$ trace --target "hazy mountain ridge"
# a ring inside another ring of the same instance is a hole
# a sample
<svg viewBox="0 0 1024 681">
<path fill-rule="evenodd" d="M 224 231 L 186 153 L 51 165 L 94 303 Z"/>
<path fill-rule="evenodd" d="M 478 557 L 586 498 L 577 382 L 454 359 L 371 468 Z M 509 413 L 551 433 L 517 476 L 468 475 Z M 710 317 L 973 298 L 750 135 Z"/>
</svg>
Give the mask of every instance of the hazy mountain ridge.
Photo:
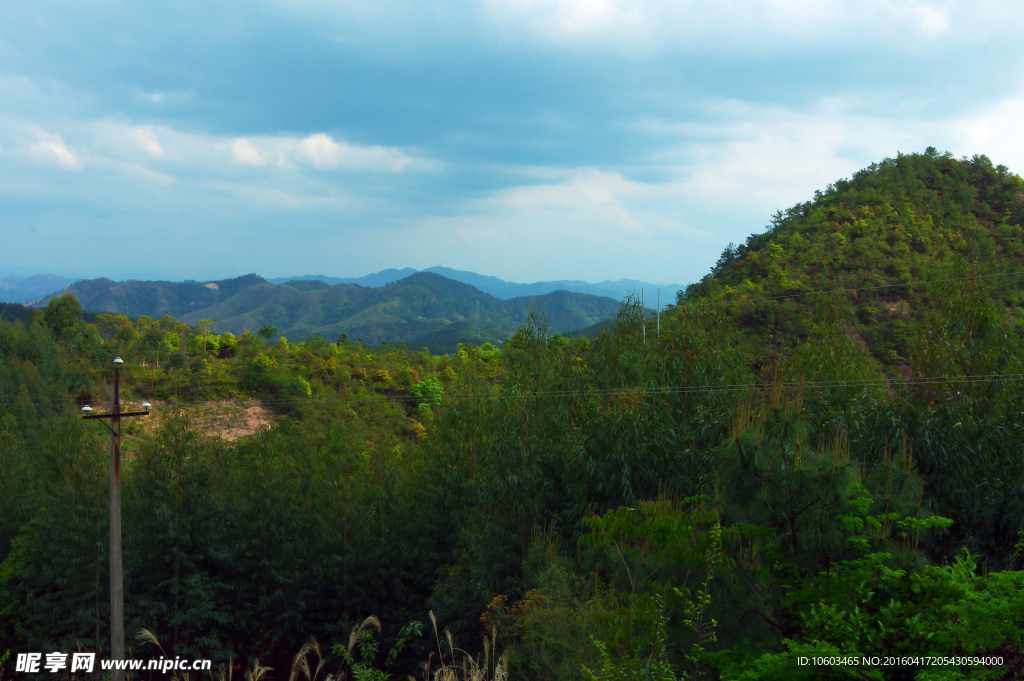
<svg viewBox="0 0 1024 681">
<path fill-rule="evenodd" d="M 64 289 L 73 284 L 75 280 L 60 276 L 45 274 L 41 274 L 28 277 L 11 276 L 0 279 L 0 303 L 30 303 Z"/>
<path fill-rule="evenodd" d="M 619 300 L 634 291 L 638 296 L 642 288 L 648 301 L 648 307 L 654 307 L 658 289 L 661 289 L 662 304 L 674 301 L 678 291 L 684 290 L 685 286 L 677 284 L 658 284 L 631 279 L 607 280 L 594 284 L 579 280 L 565 280 L 543 281 L 526 284 L 505 281 L 497 277 L 438 266 L 434 266 L 421 271 L 435 274 L 473 286 L 482 291 L 503 300 L 525 296 L 542 295 L 560 290 L 609 297 Z M 414 268 L 391 269 L 359 277 L 351 278 L 340 278 L 323 275 L 307 275 L 267 279 L 272 284 L 284 284 L 291 282 L 318 280 L 330 284 L 346 283 L 370 287 L 379 287 L 391 282 L 400 280 L 417 272 Z"/>
</svg>

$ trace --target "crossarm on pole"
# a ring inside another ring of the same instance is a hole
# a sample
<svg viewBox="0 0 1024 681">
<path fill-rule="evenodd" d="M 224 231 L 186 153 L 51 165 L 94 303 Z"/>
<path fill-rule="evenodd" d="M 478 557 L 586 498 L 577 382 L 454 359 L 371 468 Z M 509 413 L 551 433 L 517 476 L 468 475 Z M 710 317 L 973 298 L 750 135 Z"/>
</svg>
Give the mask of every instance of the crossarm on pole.
<svg viewBox="0 0 1024 681">
<path fill-rule="evenodd" d="M 147 411 L 140 412 L 124 412 L 107 414 L 91 415 L 84 416 L 83 419 L 100 419 L 117 418 L 133 416 L 147 416 L 151 413 Z"/>
</svg>

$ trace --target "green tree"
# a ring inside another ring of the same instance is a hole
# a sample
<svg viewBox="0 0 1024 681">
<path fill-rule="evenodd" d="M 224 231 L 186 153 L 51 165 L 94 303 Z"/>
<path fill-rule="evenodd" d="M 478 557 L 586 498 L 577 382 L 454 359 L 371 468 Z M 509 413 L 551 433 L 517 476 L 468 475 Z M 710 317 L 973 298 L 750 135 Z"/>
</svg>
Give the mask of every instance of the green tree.
<svg viewBox="0 0 1024 681">
<path fill-rule="evenodd" d="M 274 336 L 277 332 L 277 328 L 273 326 L 269 325 L 263 325 L 257 333 L 258 336 L 265 339 L 267 344 L 268 350 L 270 346 L 270 338 Z"/>
<path fill-rule="evenodd" d="M 152 351 L 155 366 L 159 367 L 159 359 L 161 346 L 167 333 L 157 325 L 155 324 L 148 327 L 143 334 L 141 341 L 146 348 Z"/>
<path fill-rule="evenodd" d="M 440 405 L 442 396 L 444 391 L 442 384 L 436 377 L 432 376 L 418 382 L 410 388 L 410 393 L 415 396 L 424 398 L 424 401 L 420 402 L 417 407 L 420 412 L 428 413 L 432 411 L 432 407 Z"/>
<path fill-rule="evenodd" d="M 0 570 L 0 632 L 13 624 L 15 636 L 27 647 L 52 650 L 75 649 L 79 643 L 98 652 L 107 642 L 106 624 L 109 618 L 107 468 L 106 452 L 98 431 L 79 419 L 63 417 L 46 421 L 30 464 L 38 489 L 38 503 L 33 518 L 23 525 Z"/>
<path fill-rule="evenodd" d="M 57 340 L 63 340 L 66 353 L 69 347 L 71 332 L 78 317 L 82 311 L 82 307 L 73 293 L 66 291 L 59 296 L 51 297 L 44 312 L 44 318 Z"/>
<path fill-rule="evenodd" d="M 156 633 L 177 653 L 225 658 L 226 638 L 234 623 L 232 617 L 216 607 L 233 589 L 222 577 L 231 573 L 232 543 L 226 536 L 221 491 L 212 478 L 216 474 L 209 460 L 222 456 L 216 440 L 206 439 L 189 426 L 187 418 L 181 415 L 169 415 L 154 437 L 144 440 L 125 482 L 125 542 L 128 570 L 131 576 L 127 618 Z"/>
<path fill-rule="evenodd" d="M 207 352 L 207 347 L 211 332 L 212 325 L 214 324 L 213 320 L 207 319 L 203 319 L 198 322 L 195 327 L 197 339 L 202 339 L 203 345 L 203 350 L 204 356 Z"/>
</svg>

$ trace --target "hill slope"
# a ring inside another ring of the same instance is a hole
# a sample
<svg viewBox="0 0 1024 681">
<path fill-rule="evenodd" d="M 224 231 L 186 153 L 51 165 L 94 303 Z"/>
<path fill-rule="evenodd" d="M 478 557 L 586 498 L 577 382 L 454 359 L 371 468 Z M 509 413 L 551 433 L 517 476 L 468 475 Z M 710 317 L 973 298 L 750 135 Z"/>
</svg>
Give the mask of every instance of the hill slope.
<svg viewBox="0 0 1024 681">
<path fill-rule="evenodd" d="M 66 289 L 74 293 L 85 310 L 122 314 L 132 318 L 146 315 L 156 319 L 168 315 L 179 318 L 193 311 L 215 305 L 254 285 L 267 284 L 265 280 L 254 274 L 208 283 L 128 280 L 117 282 L 104 278 L 77 282 Z M 44 298 L 36 306 L 44 306 L 48 302 Z"/>
<path fill-rule="evenodd" d="M 1003 166 L 994 166 L 986 156 L 959 160 L 930 148 L 923 154 L 901 155 L 873 165 L 817 193 L 814 200 L 777 213 L 766 233 L 750 236 L 744 245 L 727 247 L 711 273 L 679 295 L 679 304 L 750 300 L 767 297 L 781 298 L 732 306 L 743 327 L 756 337 L 805 337 L 813 321 L 821 319 L 826 307 L 838 308 L 854 337 L 864 341 L 881 364 L 897 367 L 911 354 L 914 332 L 940 308 L 953 283 L 906 286 L 911 283 L 983 275 L 985 279 L 970 279 L 971 285 L 987 288 L 1014 315 L 1019 314 L 1022 276 L 988 276 L 1024 270 L 1024 181 Z M 836 296 L 804 295 L 838 289 L 859 289 Z"/>
<path fill-rule="evenodd" d="M 256 331 L 266 324 L 275 327 L 280 335 L 300 340 L 317 333 L 333 340 L 342 333 L 376 343 L 385 340 L 424 344 L 441 351 L 461 341 L 496 342 L 512 334 L 533 308 L 550 318 L 552 330 L 563 332 L 584 328 L 617 312 L 618 302 L 610 298 L 560 291 L 538 296 L 500 300 L 469 285 L 424 271 L 374 289 L 352 284 L 330 285 L 318 280 L 291 280 L 277 287 L 255 274 L 209 283 L 190 282 L 85 280 L 68 287 L 86 310 L 122 314 L 134 319 L 144 315 L 157 319 L 169 315 L 192 325 L 204 319 L 213 319 L 218 331 L 239 334 L 244 330 Z M 45 306 L 46 298 L 36 305 Z"/>
</svg>

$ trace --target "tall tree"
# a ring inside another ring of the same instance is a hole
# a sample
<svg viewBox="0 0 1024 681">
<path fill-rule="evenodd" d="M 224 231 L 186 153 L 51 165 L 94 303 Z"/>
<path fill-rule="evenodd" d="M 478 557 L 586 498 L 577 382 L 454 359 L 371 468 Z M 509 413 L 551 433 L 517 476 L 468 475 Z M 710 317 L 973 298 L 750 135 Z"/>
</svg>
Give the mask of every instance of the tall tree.
<svg viewBox="0 0 1024 681">
<path fill-rule="evenodd" d="M 44 312 L 44 319 L 53 332 L 56 339 L 64 341 L 66 353 L 69 347 L 71 332 L 77 318 L 82 312 L 82 307 L 74 294 L 66 290 L 61 296 L 55 296 L 50 299 Z"/>
<path fill-rule="evenodd" d="M 267 343 L 267 347 L 269 348 L 269 341 L 271 337 L 275 335 L 277 331 L 276 327 L 269 325 L 265 325 L 261 327 L 257 333 L 258 336 L 265 339 Z"/>
</svg>

